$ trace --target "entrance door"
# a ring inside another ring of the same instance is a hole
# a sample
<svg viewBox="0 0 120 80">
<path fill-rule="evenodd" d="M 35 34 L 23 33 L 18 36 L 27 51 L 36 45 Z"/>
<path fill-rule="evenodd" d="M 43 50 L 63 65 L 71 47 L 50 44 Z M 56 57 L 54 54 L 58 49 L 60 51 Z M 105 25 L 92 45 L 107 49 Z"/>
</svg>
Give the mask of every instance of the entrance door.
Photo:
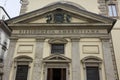
<svg viewBox="0 0 120 80">
<path fill-rule="evenodd" d="M 66 69 L 64 68 L 48 68 L 47 73 L 47 80 L 66 80 Z"/>
</svg>

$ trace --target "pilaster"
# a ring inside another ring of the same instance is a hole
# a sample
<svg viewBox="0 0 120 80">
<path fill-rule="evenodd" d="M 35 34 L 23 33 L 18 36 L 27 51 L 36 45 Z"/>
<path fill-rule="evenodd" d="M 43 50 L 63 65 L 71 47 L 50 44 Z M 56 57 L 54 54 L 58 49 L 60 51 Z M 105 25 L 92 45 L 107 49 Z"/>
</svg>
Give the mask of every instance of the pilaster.
<svg viewBox="0 0 120 80">
<path fill-rule="evenodd" d="M 37 38 L 36 41 L 36 50 L 34 62 L 33 70 L 33 74 L 32 78 L 34 78 L 31 80 L 40 80 L 41 76 L 42 64 L 43 48 L 44 42 L 45 39 L 43 38 Z"/>
<path fill-rule="evenodd" d="M 19 39 L 15 38 L 11 38 L 10 40 L 10 44 L 8 50 L 8 52 L 4 61 L 4 66 L 3 70 L 4 74 L 3 76 L 3 80 L 8 80 L 9 76 L 10 76 L 10 72 L 12 67 L 13 57 L 16 46 L 17 40 Z"/>
<path fill-rule="evenodd" d="M 114 68 L 112 59 L 112 55 L 110 46 L 110 42 L 109 38 L 102 38 L 102 45 L 103 51 L 104 61 L 103 59 L 104 62 L 106 74 L 106 78 L 108 78 L 105 80 L 115 80 Z"/>
<path fill-rule="evenodd" d="M 79 40 L 81 39 L 77 38 L 73 38 L 71 39 L 72 43 L 72 80 L 80 80 L 80 54 L 79 49 L 80 51 L 79 46 Z"/>
</svg>

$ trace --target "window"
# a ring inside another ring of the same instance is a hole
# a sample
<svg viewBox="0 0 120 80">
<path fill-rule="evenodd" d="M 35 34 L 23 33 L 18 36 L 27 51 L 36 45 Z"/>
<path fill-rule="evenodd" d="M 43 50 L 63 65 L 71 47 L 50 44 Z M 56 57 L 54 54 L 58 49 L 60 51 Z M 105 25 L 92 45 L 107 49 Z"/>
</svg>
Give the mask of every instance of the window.
<svg viewBox="0 0 120 80">
<path fill-rule="evenodd" d="M 64 53 L 64 44 L 51 44 L 51 53 L 56 54 L 58 53 L 59 55 L 59 53 L 62 54 Z"/>
<path fill-rule="evenodd" d="M 16 79 L 14 80 L 27 80 L 28 70 L 28 65 L 18 65 L 17 68 L 16 75 Z"/>
<path fill-rule="evenodd" d="M 47 42 L 51 45 L 51 53 L 54 54 L 64 54 L 65 50 L 64 52 L 65 49 L 65 46 L 68 41 L 66 39 L 62 38 L 54 38 L 56 39 L 51 39 Z"/>
<path fill-rule="evenodd" d="M 117 17 L 118 16 L 117 9 L 115 4 L 109 4 L 108 7 L 108 15 L 111 17 Z"/>
<path fill-rule="evenodd" d="M 14 67 L 15 72 L 14 70 L 15 73 L 14 74 L 14 80 L 29 80 L 31 74 L 30 73 L 30 65 L 33 60 L 31 57 L 27 56 L 23 55 L 25 56 L 19 56 L 14 59 L 15 64 Z"/>
<path fill-rule="evenodd" d="M 99 71 L 98 67 L 86 67 L 86 70 L 87 80 L 99 80 Z"/>
<path fill-rule="evenodd" d="M 102 68 L 101 70 L 102 66 L 101 68 L 102 60 L 102 59 L 98 57 L 94 56 L 88 56 L 84 58 L 83 57 L 82 62 L 84 71 L 85 75 L 84 73 L 85 77 L 85 80 L 102 80 L 102 75 L 101 77 L 102 74 L 102 70 L 101 72 Z"/>
</svg>

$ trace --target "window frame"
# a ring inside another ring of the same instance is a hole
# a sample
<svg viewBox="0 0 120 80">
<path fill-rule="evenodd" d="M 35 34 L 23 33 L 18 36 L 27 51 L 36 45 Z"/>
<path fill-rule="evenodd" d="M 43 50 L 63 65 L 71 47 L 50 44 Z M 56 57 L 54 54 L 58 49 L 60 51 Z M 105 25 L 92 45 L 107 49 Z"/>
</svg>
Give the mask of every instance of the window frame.
<svg viewBox="0 0 120 80">
<path fill-rule="evenodd" d="M 70 74 L 69 76 L 70 70 L 70 65 L 71 64 L 67 63 L 62 62 L 64 63 L 60 62 L 57 62 L 59 63 L 54 64 L 56 63 L 46 63 L 44 64 L 43 73 L 46 75 L 43 76 L 43 80 L 47 80 L 47 72 L 49 71 L 46 71 L 50 68 L 62 68 L 66 69 L 66 80 L 69 80 Z"/>
<path fill-rule="evenodd" d="M 117 9 L 116 4 L 108 4 L 108 13 L 109 17 L 117 17 L 118 15 L 118 13 Z"/>
<path fill-rule="evenodd" d="M 90 56 L 83 58 L 81 61 L 83 66 L 84 74 L 84 80 L 87 80 L 87 72 L 86 74 L 87 70 L 87 67 L 98 67 L 99 71 L 99 80 L 102 80 L 102 70 L 101 69 L 102 59 L 98 57 L 94 56 Z"/>
<path fill-rule="evenodd" d="M 65 52 L 65 44 L 62 44 L 63 43 L 59 44 L 60 43 L 55 43 L 53 44 L 51 44 L 51 54 L 64 54 Z M 62 49 L 58 49 L 53 49 L 53 45 L 54 45 L 55 48 L 55 46 L 58 47 L 57 45 L 59 45 L 60 47 L 59 48 L 61 47 L 61 45 L 63 46 L 62 47 Z M 61 50 L 63 51 L 61 53 L 60 50 Z M 56 50 L 57 50 L 59 51 L 55 51 Z"/>
<path fill-rule="evenodd" d="M 52 38 L 54 39 L 49 39 L 48 42 L 50 45 L 50 54 L 61 54 L 62 55 L 65 54 L 66 46 L 66 45 L 68 41 L 66 39 L 62 38 Z M 60 53 L 52 53 L 52 45 L 54 44 L 60 44 L 64 45 L 64 47 L 63 45 L 64 49 L 62 54 Z"/>
<path fill-rule="evenodd" d="M 119 15 L 120 17 L 119 12 L 118 5 L 117 1 L 107 1 L 106 5 L 107 3 L 107 11 L 108 9 L 107 13 L 108 17 L 116 18 L 120 18 Z M 113 16 L 113 13 L 111 17 L 109 14 L 109 5 L 115 5 L 116 12 L 116 16 Z"/>
<path fill-rule="evenodd" d="M 31 64 L 33 60 L 31 57 L 27 56 L 19 56 L 15 58 L 14 61 L 14 72 L 12 77 L 14 77 L 12 79 L 16 80 L 16 76 L 17 68 L 18 65 L 28 65 L 28 69 L 27 80 L 29 80 L 30 76 L 30 72 Z"/>
</svg>

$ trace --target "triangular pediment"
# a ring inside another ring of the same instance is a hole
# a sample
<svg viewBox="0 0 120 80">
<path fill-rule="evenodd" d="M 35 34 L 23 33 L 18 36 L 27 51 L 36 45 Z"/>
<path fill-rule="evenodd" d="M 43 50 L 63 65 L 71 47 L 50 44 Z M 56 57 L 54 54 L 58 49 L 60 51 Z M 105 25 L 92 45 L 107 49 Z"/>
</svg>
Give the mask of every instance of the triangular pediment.
<svg viewBox="0 0 120 80">
<path fill-rule="evenodd" d="M 62 55 L 56 54 L 52 54 L 54 55 L 51 55 L 43 59 L 43 62 L 70 62 L 72 60 Z"/>
<path fill-rule="evenodd" d="M 59 27 L 59 23 L 62 24 L 73 24 L 74 27 L 75 24 L 79 24 L 80 26 L 87 26 L 85 27 L 90 26 L 105 26 L 108 30 L 109 31 L 111 30 L 113 26 L 116 21 L 116 20 L 106 17 L 96 14 L 89 12 L 82 8 L 74 5 L 60 2 L 57 2 L 57 3 L 49 5 L 43 8 L 39 9 L 38 10 L 27 13 L 14 18 L 7 21 L 8 25 L 11 26 L 39 26 L 42 24 L 42 26 L 45 25 L 50 26 L 56 25 L 56 23 Z M 53 24 L 51 25 L 51 22 Z M 82 25 L 80 25 L 81 23 Z M 103 27 L 101 27 L 103 28 L 105 28 Z"/>
<path fill-rule="evenodd" d="M 63 16 L 69 15 L 71 18 L 71 23 L 108 23 L 113 21 L 112 19 L 98 15 L 87 11 L 82 9 L 81 8 L 74 5 L 71 5 L 66 3 L 58 2 L 59 3 L 52 4 L 45 7 L 37 10 L 35 11 L 30 12 L 19 16 L 12 19 L 8 20 L 8 23 L 46 23 L 47 17 L 48 16 L 51 14 L 53 14 L 52 16 L 57 13 L 54 12 L 64 13 L 62 14 L 64 14 Z"/>
</svg>

